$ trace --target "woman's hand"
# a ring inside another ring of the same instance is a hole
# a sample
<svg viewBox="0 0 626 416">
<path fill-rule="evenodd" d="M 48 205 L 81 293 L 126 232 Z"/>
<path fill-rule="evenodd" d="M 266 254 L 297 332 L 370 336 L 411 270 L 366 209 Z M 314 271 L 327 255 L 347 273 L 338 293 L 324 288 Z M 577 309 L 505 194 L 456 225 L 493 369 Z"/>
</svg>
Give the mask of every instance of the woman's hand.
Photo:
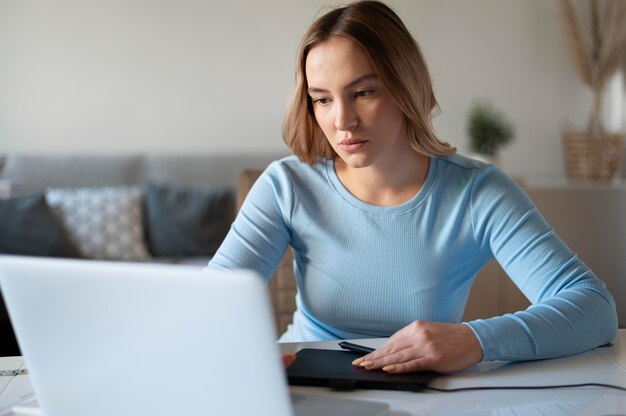
<svg viewBox="0 0 626 416">
<path fill-rule="evenodd" d="M 288 368 L 296 359 L 296 354 L 294 353 L 286 353 L 282 355 L 282 360 L 284 368 Z"/>
<path fill-rule="evenodd" d="M 471 329 L 467 325 L 459 324 L 438 323 L 422 321 L 415 321 L 394 334 L 381 346 L 373 352 L 355 360 L 353 364 L 370 370 L 379 369 L 391 373 L 403 373 L 430 370 L 440 372 L 451 372 L 463 370 L 481 361 L 483 352 L 478 340 Z"/>
</svg>

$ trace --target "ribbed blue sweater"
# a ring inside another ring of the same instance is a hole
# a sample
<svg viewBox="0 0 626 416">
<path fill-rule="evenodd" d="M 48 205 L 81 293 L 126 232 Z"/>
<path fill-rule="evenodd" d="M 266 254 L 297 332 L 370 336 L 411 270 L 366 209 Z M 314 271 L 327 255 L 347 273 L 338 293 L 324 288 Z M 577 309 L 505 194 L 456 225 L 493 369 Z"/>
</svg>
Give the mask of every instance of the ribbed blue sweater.
<svg viewBox="0 0 626 416">
<path fill-rule="evenodd" d="M 290 243 L 293 248 L 297 290 L 295 319 L 280 341 L 305 341 L 354 338 L 386 337 L 415 320 L 460 323 L 473 279 L 486 262 L 494 257 L 532 303 L 527 310 L 483 320 L 467 322 L 478 338 L 484 353 L 483 360 L 521 360 L 547 358 L 577 353 L 611 341 L 617 330 L 615 304 L 605 286 L 561 240 L 546 223 L 532 202 L 514 182 L 495 167 L 459 155 L 431 158 L 425 184 L 414 197 L 401 205 L 390 207 L 373 206 L 357 199 L 344 188 L 335 173 L 333 162 L 324 160 L 312 166 L 301 163 L 293 156 L 272 163 L 253 186 L 227 236 L 208 267 L 222 269 L 245 268 L 255 270 L 267 278 L 272 275 Z"/>
</svg>

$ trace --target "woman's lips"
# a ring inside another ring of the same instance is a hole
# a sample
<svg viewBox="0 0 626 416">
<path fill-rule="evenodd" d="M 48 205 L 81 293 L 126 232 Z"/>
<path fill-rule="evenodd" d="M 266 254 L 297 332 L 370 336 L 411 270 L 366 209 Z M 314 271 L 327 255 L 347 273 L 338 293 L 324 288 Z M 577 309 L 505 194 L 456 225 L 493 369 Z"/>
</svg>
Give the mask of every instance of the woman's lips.
<svg viewBox="0 0 626 416">
<path fill-rule="evenodd" d="M 339 143 L 339 146 L 342 151 L 349 153 L 354 153 L 358 151 L 362 148 L 364 147 L 367 142 L 368 141 L 356 139 L 347 139 L 349 140 L 344 140 Z"/>
</svg>

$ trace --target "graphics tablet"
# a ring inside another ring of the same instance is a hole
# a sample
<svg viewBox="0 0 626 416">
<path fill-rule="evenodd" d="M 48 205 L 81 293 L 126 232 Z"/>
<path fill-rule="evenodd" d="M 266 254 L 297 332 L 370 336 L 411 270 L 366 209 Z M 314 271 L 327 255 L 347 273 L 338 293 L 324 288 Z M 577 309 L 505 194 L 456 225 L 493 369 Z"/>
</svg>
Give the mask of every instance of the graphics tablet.
<svg viewBox="0 0 626 416">
<path fill-rule="evenodd" d="M 416 391 L 422 390 L 438 374 L 433 372 L 422 372 L 403 374 L 390 374 L 380 370 L 368 370 L 351 365 L 352 361 L 364 355 L 349 351 L 314 349 L 302 349 L 297 354 L 297 359 L 287 370 L 289 384 L 293 385 L 316 386 L 323 386 L 335 389 L 349 390 L 354 389 L 370 389 Z"/>
</svg>

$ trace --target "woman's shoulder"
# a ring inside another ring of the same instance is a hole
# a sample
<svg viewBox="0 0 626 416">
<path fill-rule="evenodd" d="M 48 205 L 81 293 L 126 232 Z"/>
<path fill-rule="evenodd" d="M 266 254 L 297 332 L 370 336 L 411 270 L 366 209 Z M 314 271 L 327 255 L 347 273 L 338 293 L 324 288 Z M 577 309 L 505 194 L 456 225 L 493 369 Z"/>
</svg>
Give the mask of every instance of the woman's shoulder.
<svg viewBox="0 0 626 416">
<path fill-rule="evenodd" d="M 481 193 L 488 189 L 510 189 L 516 187 L 515 182 L 506 174 L 495 165 L 479 160 L 462 155 L 456 154 L 451 156 L 439 157 L 436 158 L 438 180 L 448 185 L 455 184 L 460 187 L 472 190 L 473 193 L 477 192 Z"/>
<path fill-rule="evenodd" d="M 308 194 L 328 190 L 329 182 L 327 170 L 328 162 L 321 160 L 312 165 L 302 162 L 295 156 L 289 156 L 276 160 L 269 165 L 256 182 L 264 189 L 272 189 L 275 194 L 284 195 Z"/>
<path fill-rule="evenodd" d="M 301 169 L 307 165 L 301 162 L 296 156 L 292 155 L 288 155 L 280 159 L 275 160 L 268 166 L 268 170 L 279 171 L 286 170 Z"/>
<path fill-rule="evenodd" d="M 327 161 L 319 159 L 321 160 L 312 165 L 302 162 L 294 155 L 290 155 L 272 162 L 267 168 L 264 173 L 272 177 L 276 177 L 294 179 L 312 177 L 326 176 Z"/>
<path fill-rule="evenodd" d="M 498 171 L 497 167 L 488 163 L 459 154 L 447 156 L 442 156 L 433 158 L 436 174 L 438 181 L 442 181 L 447 183 L 452 182 L 459 184 L 463 183 L 469 185 L 477 180 L 477 178 L 481 178 L 492 175 L 492 173 Z"/>
<path fill-rule="evenodd" d="M 520 206 L 527 206 L 531 204 L 529 199 L 520 185 L 513 179 L 501 170 L 498 166 L 464 156 L 460 155 L 455 155 L 447 157 L 439 158 L 439 163 L 442 167 L 443 175 L 448 183 L 455 183 L 470 191 L 473 201 L 483 201 L 486 203 L 491 204 L 501 198 L 514 202 Z M 466 180 L 459 180 L 462 176 Z"/>
<path fill-rule="evenodd" d="M 454 155 L 438 157 L 437 159 L 441 162 L 442 168 L 452 170 L 474 172 L 474 173 L 482 171 L 489 168 L 494 166 L 488 163 L 459 154 L 452 154 Z"/>
</svg>

